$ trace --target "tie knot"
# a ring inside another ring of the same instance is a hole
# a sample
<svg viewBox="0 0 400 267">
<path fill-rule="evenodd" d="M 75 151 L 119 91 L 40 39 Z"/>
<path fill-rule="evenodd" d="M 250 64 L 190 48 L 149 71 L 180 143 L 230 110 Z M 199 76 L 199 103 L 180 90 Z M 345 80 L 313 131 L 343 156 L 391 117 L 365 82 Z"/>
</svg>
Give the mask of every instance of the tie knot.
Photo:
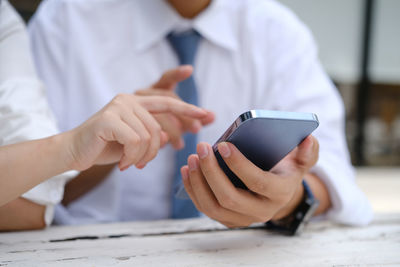
<svg viewBox="0 0 400 267">
<path fill-rule="evenodd" d="M 201 37 L 199 33 L 193 30 L 189 30 L 191 31 L 187 31 L 179 33 L 170 33 L 167 37 L 172 47 L 176 53 L 179 59 L 180 64 L 187 64 L 194 65 L 194 60 L 199 41 Z"/>
</svg>

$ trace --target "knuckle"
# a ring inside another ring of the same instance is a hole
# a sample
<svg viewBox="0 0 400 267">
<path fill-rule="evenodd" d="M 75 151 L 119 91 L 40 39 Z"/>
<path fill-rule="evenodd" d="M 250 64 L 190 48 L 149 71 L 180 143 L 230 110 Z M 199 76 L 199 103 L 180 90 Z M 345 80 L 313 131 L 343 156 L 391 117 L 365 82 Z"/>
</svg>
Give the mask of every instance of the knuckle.
<svg viewBox="0 0 400 267">
<path fill-rule="evenodd" d="M 130 138 L 130 142 L 132 146 L 136 146 L 141 143 L 141 137 L 140 137 L 137 135 L 131 135 Z"/>
<path fill-rule="evenodd" d="M 162 128 L 160 124 L 159 123 L 155 123 L 154 126 L 154 131 L 158 134 L 160 134 L 162 130 Z"/>
<path fill-rule="evenodd" d="M 171 96 L 166 96 L 165 99 L 166 102 L 169 107 L 176 103 L 176 99 L 175 99 Z"/>
<path fill-rule="evenodd" d="M 151 135 L 147 133 L 146 133 L 141 137 L 141 141 L 148 145 L 149 143 L 150 145 L 151 139 Z"/>
<path fill-rule="evenodd" d="M 235 199 L 235 198 L 228 194 L 227 194 L 223 196 L 222 196 L 219 201 L 219 204 L 223 207 L 227 209 L 233 210 L 234 209 L 237 207 L 237 203 Z"/>
<path fill-rule="evenodd" d="M 125 98 L 126 98 L 126 94 L 120 93 L 116 95 L 112 101 L 117 104 L 118 104 L 122 103 Z"/>
<path fill-rule="evenodd" d="M 114 121 L 114 116 L 115 116 L 112 110 L 108 109 L 107 109 L 103 111 L 101 115 L 101 119 L 106 122 L 110 122 Z"/>
<path fill-rule="evenodd" d="M 152 123 L 149 129 L 151 133 L 151 135 L 155 136 L 155 137 L 159 138 L 159 137 L 161 134 L 162 129 L 160 125 L 161 124 L 154 122 L 156 123 Z"/>
</svg>

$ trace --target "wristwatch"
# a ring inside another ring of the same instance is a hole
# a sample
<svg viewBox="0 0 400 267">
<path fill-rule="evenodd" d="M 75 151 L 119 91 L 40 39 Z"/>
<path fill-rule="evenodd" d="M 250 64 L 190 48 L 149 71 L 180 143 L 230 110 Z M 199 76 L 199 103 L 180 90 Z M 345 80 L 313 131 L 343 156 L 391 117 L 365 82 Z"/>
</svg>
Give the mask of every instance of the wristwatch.
<svg viewBox="0 0 400 267">
<path fill-rule="evenodd" d="M 273 231 L 292 236 L 300 233 L 305 225 L 310 219 L 313 215 L 318 207 L 319 202 L 314 196 L 310 188 L 305 180 L 303 178 L 302 184 L 304 188 L 304 196 L 301 202 L 297 207 L 292 214 L 282 219 L 275 221 L 269 221 L 265 223 L 266 228 Z"/>
</svg>

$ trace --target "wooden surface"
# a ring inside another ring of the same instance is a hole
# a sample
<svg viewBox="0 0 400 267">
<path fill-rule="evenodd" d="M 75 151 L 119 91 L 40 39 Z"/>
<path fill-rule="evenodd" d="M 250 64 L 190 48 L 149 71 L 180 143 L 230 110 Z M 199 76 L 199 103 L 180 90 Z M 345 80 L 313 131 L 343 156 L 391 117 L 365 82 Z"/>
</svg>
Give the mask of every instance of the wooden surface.
<svg viewBox="0 0 400 267">
<path fill-rule="evenodd" d="M 370 201 L 373 208 L 376 213 L 400 213 L 400 168 L 390 168 L 364 167 L 357 169 L 357 182 L 361 189 L 365 192 L 367 196 Z"/>
<path fill-rule="evenodd" d="M 372 224 L 366 227 L 351 227 L 336 225 L 326 222 L 315 222 L 307 226 L 303 234 L 296 237 L 288 237 L 268 232 L 262 229 L 227 230 L 221 225 L 206 218 L 190 220 L 172 221 L 138 222 L 96 225 L 52 227 L 42 231 L 37 231 L 0 234 L 0 266 L 177 266 L 400 266 L 400 204 L 399 169 L 384 172 L 373 169 L 364 169 L 358 171 L 360 185 L 370 198 L 377 214 Z M 388 208 L 382 209 L 385 203 L 390 204 Z"/>
<path fill-rule="evenodd" d="M 0 266 L 144 266 L 313 266 L 400 266 L 400 213 L 390 215 L 378 215 L 370 226 L 363 228 L 356 228 L 333 225 L 326 222 L 310 224 L 300 237 L 288 237 L 270 233 L 261 229 L 247 230 L 226 230 L 218 224 L 205 218 L 178 222 L 172 221 L 108 224 L 93 226 L 65 227 L 53 227 L 43 231 L 0 234 Z"/>
</svg>

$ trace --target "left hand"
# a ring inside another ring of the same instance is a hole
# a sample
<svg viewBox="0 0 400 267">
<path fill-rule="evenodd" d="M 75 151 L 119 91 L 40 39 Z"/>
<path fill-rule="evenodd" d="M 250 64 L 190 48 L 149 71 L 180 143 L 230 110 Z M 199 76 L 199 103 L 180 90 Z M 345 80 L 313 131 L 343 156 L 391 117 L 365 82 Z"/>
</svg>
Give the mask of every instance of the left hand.
<svg viewBox="0 0 400 267">
<path fill-rule="evenodd" d="M 210 145 L 205 143 L 198 144 L 197 155 L 191 155 L 188 159 L 188 165 L 181 168 L 182 177 L 185 188 L 198 210 L 215 220 L 231 228 L 248 226 L 253 223 L 280 219 L 290 214 L 300 202 L 303 196 L 303 188 L 301 184 L 303 178 L 317 161 L 319 148 L 318 142 L 313 136 L 309 136 L 295 149 L 282 160 L 270 171 L 264 171 L 256 166 L 243 155 L 233 144 L 223 142 L 218 145 L 218 150 L 228 166 L 244 183 L 251 191 L 236 188 L 220 168 Z"/>
<path fill-rule="evenodd" d="M 153 117 L 154 114 L 170 114 L 173 116 L 183 116 L 195 119 L 200 119 L 207 116 L 207 111 L 177 99 L 171 97 L 161 96 L 138 96 L 131 94 L 119 94 L 99 111 L 81 125 L 67 132 L 62 133 L 60 136 L 66 146 L 67 154 L 64 161 L 68 164 L 68 169 L 85 170 L 94 165 L 101 164 L 108 164 L 119 162 L 119 167 L 121 171 L 135 164 L 137 168 L 142 168 L 157 155 L 160 148 L 167 142 L 168 138 L 167 134 L 162 131 L 161 127 Z"/>
<path fill-rule="evenodd" d="M 184 146 L 183 134 L 186 132 L 196 133 L 204 126 L 208 125 L 214 121 L 214 113 L 210 111 L 207 111 L 207 115 L 199 119 L 182 116 L 178 114 L 172 115 L 167 113 L 159 114 L 155 114 L 154 117 L 168 135 L 170 144 L 176 149 L 182 149 Z M 179 96 L 175 94 L 175 89 L 179 82 L 185 80 L 191 76 L 193 72 L 193 67 L 189 65 L 183 65 L 176 68 L 166 71 L 158 81 L 150 87 L 146 89 L 136 91 L 135 94 L 141 96 L 169 96 L 180 100 Z"/>
</svg>

